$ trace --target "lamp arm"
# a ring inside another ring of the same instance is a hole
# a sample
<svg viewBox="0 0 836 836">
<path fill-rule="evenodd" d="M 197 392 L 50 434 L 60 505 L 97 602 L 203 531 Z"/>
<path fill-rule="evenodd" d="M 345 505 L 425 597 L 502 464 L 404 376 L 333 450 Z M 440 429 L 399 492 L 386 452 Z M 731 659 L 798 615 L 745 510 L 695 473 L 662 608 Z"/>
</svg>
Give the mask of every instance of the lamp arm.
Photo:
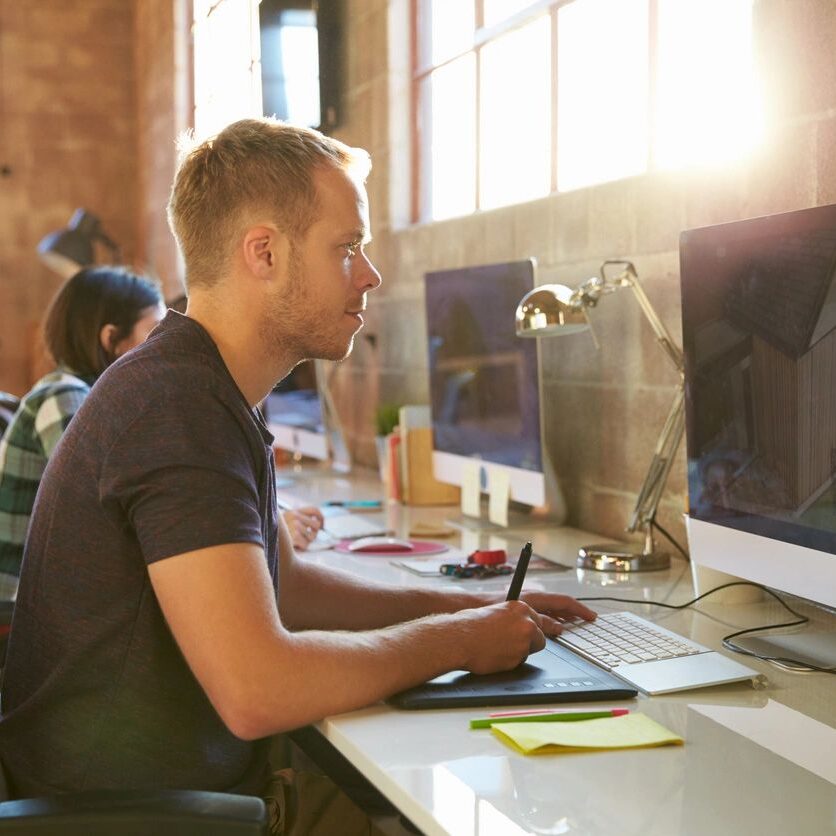
<svg viewBox="0 0 836 836">
<path fill-rule="evenodd" d="M 601 280 L 604 286 L 629 286 L 632 290 L 659 343 L 673 364 L 675 368 L 681 375 L 684 371 L 684 364 L 682 352 L 677 346 L 670 334 L 653 307 L 642 286 L 635 268 L 631 262 L 619 260 L 605 260 L 601 267 Z M 606 266 L 612 264 L 621 265 L 624 269 L 619 275 L 611 279 L 606 277 L 605 270 Z"/>
<path fill-rule="evenodd" d="M 684 363 L 682 351 L 676 344 L 645 293 L 633 263 L 622 259 L 608 259 L 603 262 L 598 275 L 587 280 L 573 292 L 573 303 L 577 308 L 594 307 L 602 296 L 612 293 L 623 287 L 631 288 L 660 345 L 678 373 L 679 380 L 673 402 L 656 445 L 650 465 L 638 495 L 627 529 L 630 534 L 640 529 L 645 535 L 644 553 L 649 555 L 654 553 L 652 524 L 680 442 L 684 432 Z M 622 269 L 616 276 L 607 276 L 607 266 L 616 265 Z"/>
<path fill-rule="evenodd" d="M 675 455 L 684 431 L 684 387 L 681 381 L 677 387 L 674 399 L 657 443 L 650 466 L 639 493 L 627 530 L 632 533 L 638 529 L 646 530 L 653 522 L 663 490 L 672 467 Z"/>
</svg>

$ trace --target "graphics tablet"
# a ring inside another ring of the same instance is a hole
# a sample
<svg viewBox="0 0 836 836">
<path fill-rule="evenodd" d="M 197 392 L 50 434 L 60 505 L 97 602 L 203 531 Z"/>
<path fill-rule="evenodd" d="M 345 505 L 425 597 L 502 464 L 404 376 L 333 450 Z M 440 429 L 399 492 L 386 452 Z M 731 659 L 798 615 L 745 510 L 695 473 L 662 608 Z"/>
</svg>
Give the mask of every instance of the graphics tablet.
<svg viewBox="0 0 836 836">
<path fill-rule="evenodd" d="M 457 670 L 390 697 L 389 702 L 399 708 L 414 709 L 525 704 L 615 700 L 635 697 L 638 693 L 635 689 L 548 638 L 545 649 L 529 656 L 525 663 L 510 671 L 485 675 L 476 675 Z"/>
</svg>

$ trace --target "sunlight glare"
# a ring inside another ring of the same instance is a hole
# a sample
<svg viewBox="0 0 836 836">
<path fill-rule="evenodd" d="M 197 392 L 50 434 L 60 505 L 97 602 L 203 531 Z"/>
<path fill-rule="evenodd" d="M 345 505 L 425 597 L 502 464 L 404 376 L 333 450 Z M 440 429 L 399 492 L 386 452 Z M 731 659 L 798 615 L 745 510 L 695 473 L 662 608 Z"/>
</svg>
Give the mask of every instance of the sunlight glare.
<svg viewBox="0 0 836 836">
<path fill-rule="evenodd" d="M 492 208 L 535 199 L 549 193 L 551 187 L 550 18 L 546 15 L 491 42 L 482 49 L 481 85 L 480 184 L 480 208 Z"/>
<path fill-rule="evenodd" d="M 727 162 L 739 159 L 755 148 L 764 136 L 762 99 L 753 60 L 752 25 L 752 0 L 659 0 L 659 43 L 655 159 L 656 167 L 672 168 L 701 163 Z"/>
<path fill-rule="evenodd" d="M 589 0 L 561 7 L 558 12 L 558 138 L 558 191 L 565 191 L 643 173 L 647 169 L 648 147 L 648 23 L 647 0 Z"/>
<path fill-rule="evenodd" d="M 201 139 L 215 134 L 233 120 L 261 114 L 261 95 L 260 74 L 253 72 L 255 50 L 252 1 L 211 3 L 206 0 L 195 0 L 194 75 L 195 106 L 194 115 L 194 130 L 196 138 Z"/>
<path fill-rule="evenodd" d="M 472 47 L 475 21 L 473 0 L 432 0 L 428 7 L 426 0 L 424 7 L 429 13 L 431 55 L 430 59 L 434 66 Z"/>
<path fill-rule="evenodd" d="M 521 11 L 532 4 L 533 0 L 483 0 L 483 18 L 484 26 L 488 27 L 504 20 Z"/>
<path fill-rule="evenodd" d="M 287 121 L 301 126 L 318 126 L 320 118 L 319 59 L 316 23 L 314 17 L 312 25 L 288 25 L 279 27 L 285 79 L 287 103 Z"/>
<path fill-rule="evenodd" d="M 475 90 L 475 55 L 470 53 L 434 71 L 429 78 L 429 97 L 425 92 L 422 98 L 430 104 L 429 118 L 431 146 L 431 171 L 428 179 L 431 186 L 430 209 L 432 219 L 436 220 L 471 213 L 475 208 L 475 190 L 476 184 L 475 163 L 476 129 Z"/>
</svg>

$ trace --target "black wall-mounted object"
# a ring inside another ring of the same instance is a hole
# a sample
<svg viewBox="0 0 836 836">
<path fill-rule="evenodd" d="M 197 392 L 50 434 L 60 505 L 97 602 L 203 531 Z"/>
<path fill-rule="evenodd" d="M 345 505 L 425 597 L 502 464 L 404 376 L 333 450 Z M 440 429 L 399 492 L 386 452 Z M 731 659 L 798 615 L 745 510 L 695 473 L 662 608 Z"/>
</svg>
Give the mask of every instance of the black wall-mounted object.
<svg viewBox="0 0 836 836">
<path fill-rule="evenodd" d="M 343 0 L 262 0 L 259 11 L 261 34 L 263 110 L 265 115 L 274 115 L 281 119 L 303 123 L 327 133 L 337 127 L 341 119 L 341 96 L 344 65 L 342 28 Z M 306 52 L 304 45 L 310 41 L 315 27 L 318 61 L 310 51 Z M 282 48 L 290 45 L 281 36 L 293 36 L 294 44 L 302 50 L 292 55 Z M 312 96 L 303 94 L 300 101 L 300 91 L 316 89 L 318 85 L 319 107 Z"/>
</svg>

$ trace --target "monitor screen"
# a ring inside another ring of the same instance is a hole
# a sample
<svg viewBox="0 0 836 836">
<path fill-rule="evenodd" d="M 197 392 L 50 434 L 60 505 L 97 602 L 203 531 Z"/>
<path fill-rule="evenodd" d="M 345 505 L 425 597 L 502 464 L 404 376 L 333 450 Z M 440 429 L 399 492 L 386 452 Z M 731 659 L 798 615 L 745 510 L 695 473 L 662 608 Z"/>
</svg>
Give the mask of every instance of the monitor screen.
<svg viewBox="0 0 836 836">
<path fill-rule="evenodd" d="M 487 486 L 487 470 L 504 467 L 510 477 L 510 495 L 513 500 L 532 505 L 543 505 L 545 496 L 541 434 L 540 378 L 537 342 L 518 339 L 515 333 L 514 312 L 521 297 L 534 287 L 534 261 L 523 261 L 432 272 L 425 275 L 425 289 L 435 476 L 442 481 L 460 485 L 464 463 L 476 459 L 484 463 L 481 477 L 483 491 Z"/>
<path fill-rule="evenodd" d="M 836 604 L 836 590 L 815 594 L 824 573 L 836 572 L 836 247 L 836 205 L 808 209 L 683 232 L 680 246 L 689 497 L 689 537 L 696 531 L 698 544 L 706 525 L 730 535 L 695 553 L 696 562 L 812 598 Z"/>
<path fill-rule="evenodd" d="M 305 361 L 298 365 L 277 385 L 264 402 L 264 412 L 268 427 L 274 437 L 275 446 L 293 453 L 327 461 L 329 454 L 328 439 L 324 424 L 322 408 L 314 361 Z"/>
</svg>

